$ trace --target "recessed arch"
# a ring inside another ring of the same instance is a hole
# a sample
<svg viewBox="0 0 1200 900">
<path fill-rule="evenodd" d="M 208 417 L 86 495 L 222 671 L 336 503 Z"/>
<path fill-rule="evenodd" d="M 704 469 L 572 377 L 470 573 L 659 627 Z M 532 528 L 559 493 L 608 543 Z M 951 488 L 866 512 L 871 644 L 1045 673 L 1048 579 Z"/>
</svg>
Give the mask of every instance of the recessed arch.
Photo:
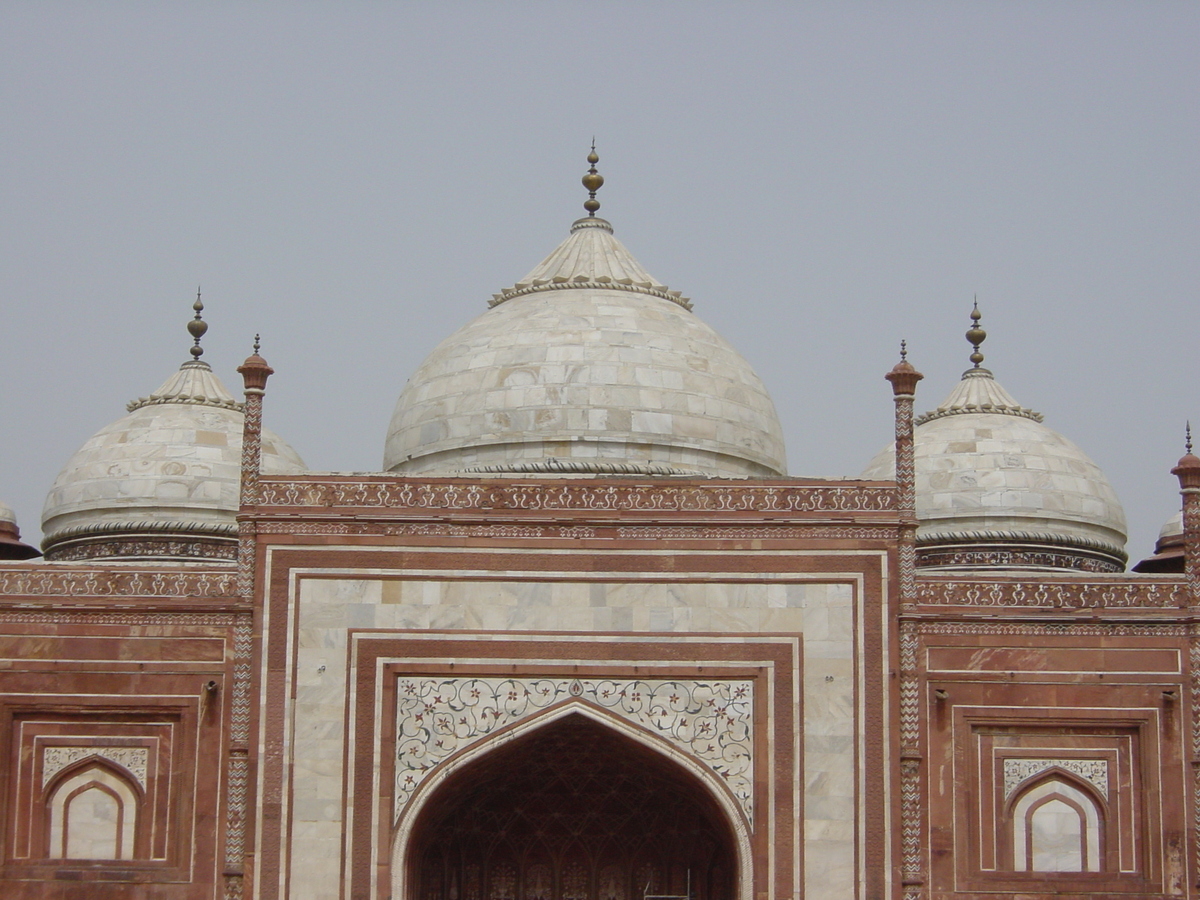
<svg viewBox="0 0 1200 900">
<path fill-rule="evenodd" d="M 48 813 L 47 858 L 128 860 L 134 858 L 140 792 L 124 771 L 99 758 L 89 758 L 63 773 L 48 786 L 46 803 Z"/>
<path fill-rule="evenodd" d="M 711 769 L 652 733 L 577 698 L 514 724 L 445 761 L 427 777 L 398 818 L 392 849 L 393 898 L 417 898 L 421 867 L 442 851 L 433 849 L 432 834 L 442 834 L 441 847 L 453 846 L 455 838 L 441 826 L 464 797 L 472 797 L 466 816 L 482 817 L 470 811 L 488 805 L 481 798 L 502 808 L 523 790 L 537 797 L 549 822 L 569 822 L 557 847 L 571 841 L 590 849 L 586 861 L 554 851 L 547 858 L 534 847 L 510 853 L 536 866 L 551 858 L 553 897 L 562 900 L 635 900 L 630 867 L 640 835 L 657 813 L 644 810 L 651 805 L 675 806 L 697 836 L 697 847 L 712 847 L 713 858 L 703 857 L 716 875 L 693 873 L 706 884 L 697 894 L 713 900 L 748 900 L 753 890 L 749 830 L 737 800 Z M 459 898 L 500 896 L 488 890 L 491 864 L 501 865 L 499 853 L 469 862 L 448 852 L 441 854 Z M 659 823 L 656 840 L 662 885 L 670 885 L 684 877 L 686 868 L 702 868 L 699 855 L 668 848 L 670 826 Z M 536 772 L 548 772 L 548 782 L 571 781 L 567 790 L 594 791 L 584 800 L 564 800 L 559 805 Z M 523 822 L 493 823 L 510 846 L 535 813 L 522 812 Z M 523 870 L 516 873 L 518 884 L 509 889 L 504 873 L 495 888 L 502 893 L 513 889 L 524 900 L 528 880 Z M 619 834 L 605 833 L 598 820 L 603 815 L 615 820 L 627 815 Z M 479 832 L 471 847 L 499 847 L 497 836 Z M 622 786 L 607 792 L 593 790 L 598 779 Z M 468 881 L 478 886 L 479 895 L 467 890 Z M 546 763 L 552 748 L 558 765 Z M 558 840 L 556 826 L 543 829 Z M 423 892 L 420 900 L 428 900 L 438 892 Z M 576 808 L 590 815 L 570 818 Z M 601 774 L 580 767 L 603 769 Z"/>
<path fill-rule="evenodd" d="M 1100 872 L 1104 868 L 1103 837 L 1104 815 L 1102 803 L 1086 785 L 1063 770 L 1053 770 L 1018 792 L 1009 804 L 1014 871 L 1079 872 Z"/>
</svg>

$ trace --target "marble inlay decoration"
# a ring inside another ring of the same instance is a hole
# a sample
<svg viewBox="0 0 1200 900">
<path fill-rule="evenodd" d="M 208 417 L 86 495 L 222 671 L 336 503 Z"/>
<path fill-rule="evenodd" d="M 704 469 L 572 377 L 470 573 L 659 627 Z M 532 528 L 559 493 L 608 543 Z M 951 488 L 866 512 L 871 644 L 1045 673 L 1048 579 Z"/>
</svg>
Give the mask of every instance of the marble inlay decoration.
<svg viewBox="0 0 1200 900">
<path fill-rule="evenodd" d="M 712 770 L 728 786 L 751 821 L 753 792 L 753 683 L 748 680 L 673 680 L 480 677 L 476 678 L 401 678 L 397 693 L 397 727 L 396 814 L 401 811 L 425 777 L 449 755 L 540 710 L 573 698 L 599 707 L 657 735 Z"/>
<path fill-rule="evenodd" d="M 1101 759 L 1052 759 L 1048 758 L 1022 759 L 1009 758 L 1004 760 L 1004 790 L 1006 799 L 1011 796 L 1018 786 L 1031 777 L 1052 768 L 1059 768 L 1079 776 L 1095 786 L 1103 796 L 1108 797 L 1108 761 Z"/>
<path fill-rule="evenodd" d="M 609 484 L 571 481 L 546 484 L 458 479 L 450 481 L 408 481 L 386 476 L 375 479 L 345 479 L 308 476 L 300 480 L 264 476 L 261 480 L 261 504 L 266 506 L 334 508 L 371 507 L 396 511 L 442 509 L 450 510 L 561 511 L 598 512 L 629 511 L 645 512 L 802 513 L 887 512 L 895 509 L 896 489 L 878 486 L 813 484 L 759 485 L 750 482 L 733 485 L 721 483 L 653 484 Z"/>
<path fill-rule="evenodd" d="M 45 747 L 43 751 L 42 783 L 43 787 L 61 770 L 82 759 L 92 756 L 96 756 L 111 761 L 129 771 L 142 787 L 146 785 L 149 750 L 143 747 L 87 746 L 85 747 Z"/>
</svg>

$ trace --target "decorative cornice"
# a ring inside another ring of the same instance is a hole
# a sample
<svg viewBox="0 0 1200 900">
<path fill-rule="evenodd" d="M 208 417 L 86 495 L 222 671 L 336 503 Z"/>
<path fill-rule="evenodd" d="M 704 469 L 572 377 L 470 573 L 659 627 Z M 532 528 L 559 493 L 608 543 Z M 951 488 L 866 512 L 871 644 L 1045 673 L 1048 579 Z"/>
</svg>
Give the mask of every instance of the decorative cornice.
<svg viewBox="0 0 1200 900">
<path fill-rule="evenodd" d="M 54 542 L 82 537 L 106 536 L 132 534 L 156 534 L 193 536 L 198 535 L 210 535 L 220 537 L 237 537 L 237 523 L 203 523 L 178 521 L 136 520 L 127 522 L 111 522 L 67 527 L 46 535 L 43 543 L 47 546 Z"/>
<path fill-rule="evenodd" d="M 662 464 L 549 457 L 543 460 L 515 461 L 501 465 L 472 466 L 460 470 L 463 475 L 510 474 L 567 474 L 629 476 L 669 476 L 698 477 L 699 473 Z"/>
<path fill-rule="evenodd" d="M 1016 581 L 958 580 L 918 576 L 918 603 L 923 606 L 970 607 L 1063 610 L 1102 609 L 1185 609 L 1189 603 L 1189 595 L 1185 578 L 1143 579 L 1115 578 L 1111 580 L 1068 581 L 1028 580 Z"/>
<path fill-rule="evenodd" d="M 1059 534 L 1047 532 L 995 529 L 982 530 L 918 532 L 917 544 L 922 547 L 934 545 L 983 543 L 991 544 L 1006 543 L 1041 544 L 1102 552 L 1126 558 L 1121 546 L 1113 542 L 1102 541 L 1091 537 Z"/>
<path fill-rule="evenodd" d="M 938 408 L 917 417 L 914 424 L 919 427 L 931 421 L 948 416 L 970 414 L 1000 414 L 1027 418 L 1040 423 L 1044 418 L 1042 414 L 1021 406 L 995 379 L 990 370 L 983 368 L 977 368 L 964 371 L 962 379 Z"/>
<path fill-rule="evenodd" d="M 132 412 L 146 406 L 172 404 L 207 406 L 238 411 L 243 407 L 228 392 L 206 362 L 195 359 L 184 363 L 166 382 L 150 395 L 127 404 L 127 411 Z"/>
<path fill-rule="evenodd" d="M 488 307 L 494 307 L 515 297 L 545 291 L 586 289 L 626 291 L 665 299 L 689 310 L 693 307 L 689 299 L 655 280 L 614 236 L 611 224 L 602 218 L 585 216 L 573 224 L 569 236 L 521 281 L 493 296 Z"/>
<path fill-rule="evenodd" d="M 183 538 L 161 535 L 144 537 L 128 536 L 108 538 L 90 538 L 60 543 L 46 553 L 47 560 L 54 562 L 70 562 L 110 560 L 151 560 L 160 561 L 173 560 L 184 562 L 203 560 L 209 562 L 236 562 L 238 550 L 237 541 L 208 538 Z"/>
<path fill-rule="evenodd" d="M 919 549 L 916 553 L 916 566 L 925 569 L 972 569 L 1019 568 L 1056 569 L 1101 574 L 1116 574 L 1124 571 L 1124 564 L 1113 559 L 1077 550 L 1048 547 L 1025 547 L 977 545 L 966 547 L 938 547 Z"/>
<path fill-rule="evenodd" d="M 612 480 L 575 479 L 534 482 L 503 480 L 444 479 L 413 481 L 380 476 L 373 478 L 326 478 L 310 476 L 295 478 L 262 478 L 259 515 L 269 514 L 271 507 L 317 509 L 372 509 L 404 514 L 445 511 L 573 513 L 629 513 L 699 512 L 737 515 L 894 513 L 897 490 L 892 486 L 865 484 L 738 482 L 712 480 L 647 484 Z"/>
<path fill-rule="evenodd" d="M 668 290 L 665 286 L 655 285 L 649 282 L 641 282 L 606 280 L 606 276 L 601 276 L 594 281 L 580 276 L 568 281 L 535 281 L 529 284 L 520 283 L 494 296 L 488 303 L 489 309 L 516 297 L 545 291 L 590 289 L 623 291 L 656 297 L 672 302 L 690 311 L 694 308 L 689 298 L 683 297 L 681 292 Z"/>
<path fill-rule="evenodd" d="M 807 539 L 893 541 L 896 537 L 896 528 L 891 526 L 792 525 L 788 524 L 744 525 L 737 523 L 709 526 L 633 524 L 598 526 L 593 524 L 565 525 L 535 523 L 493 524 L 474 523 L 346 521 L 327 519 L 306 520 L 282 519 L 258 523 L 258 534 L 331 535 L 351 536 L 374 535 L 414 537 L 441 537 L 518 540 L 584 540 L 615 536 L 619 539 L 632 541 L 693 540 L 787 540 Z"/>
<path fill-rule="evenodd" d="M 57 570 L 45 564 L 33 566 L 0 568 L 0 596 L 10 603 L 24 597 L 117 598 L 172 598 L 206 600 L 236 600 L 236 575 L 232 568 L 226 571 L 182 571 L 177 567 L 162 569 L 99 569 L 71 567 Z"/>
<path fill-rule="evenodd" d="M 939 621 L 915 623 L 915 632 L 921 635 L 1005 636 L 1038 637 L 1048 635 L 1097 636 L 1186 637 L 1190 632 L 1189 626 L 1184 624 L 1125 622 L 1095 623 L 1079 622 L 1056 622 L 1034 623 L 1006 622 L 951 622 Z"/>
<path fill-rule="evenodd" d="M 47 560 L 60 562 L 99 559 L 158 559 L 232 561 L 236 558 L 236 524 L 205 523 L 170 521 L 142 521 L 136 522 L 75 526 L 46 535 L 43 541 L 43 549 Z"/>
<path fill-rule="evenodd" d="M 1090 537 L 1020 530 L 983 530 L 921 532 L 917 533 L 918 566 L 1035 566 L 1103 572 L 1123 572 L 1128 557 L 1122 545 Z"/>
</svg>

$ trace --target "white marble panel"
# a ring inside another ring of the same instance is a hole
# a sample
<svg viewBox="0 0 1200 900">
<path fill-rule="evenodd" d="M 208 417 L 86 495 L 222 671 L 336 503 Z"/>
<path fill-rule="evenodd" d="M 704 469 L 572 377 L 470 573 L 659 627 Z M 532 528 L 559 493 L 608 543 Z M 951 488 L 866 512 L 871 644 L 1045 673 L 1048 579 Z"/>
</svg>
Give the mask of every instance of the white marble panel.
<svg viewBox="0 0 1200 900">
<path fill-rule="evenodd" d="M 349 660 L 348 630 L 468 629 L 499 633 L 522 631 L 664 633 L 685 635 L 782 633 L 803 635 L 803 722 L 797 737 L 804 747 L 802 848 L 807 897 L 854 896 L 857 793 L 855 707 L 856 702 L 854 588 L 846 583 L 749 583 L 716 579 L 675 582 L 489 580 L 463 573 L 464 579 L 344 578 L 301 579 L 295 608 L 296 693 L 292 711 L 292 829 L 290 843 L 293 899 L 308 900 L 339 895 L 338 873 L 343 852 L 341 810 L 347 759 L 345 690 Z M 385 837 L 376 853 L 389 853 Z M 784 838 L 783 853 L 792 842 Z"/>
</svg>

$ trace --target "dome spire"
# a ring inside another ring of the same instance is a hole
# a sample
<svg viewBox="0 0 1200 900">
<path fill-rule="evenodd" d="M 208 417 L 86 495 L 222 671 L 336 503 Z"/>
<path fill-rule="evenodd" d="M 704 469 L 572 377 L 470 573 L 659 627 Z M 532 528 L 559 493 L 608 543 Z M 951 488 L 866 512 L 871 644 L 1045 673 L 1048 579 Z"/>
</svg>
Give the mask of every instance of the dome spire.
<svg viewBox="0 0 1200 900">
<path fill-rule="evenodd" d="M 200 344 L 201 339 L 208 329 L 208 325 L 202 318 L 201 314 L 204 308 L 201 298 L 200 286 L 198 286 L 196 299 L 193 308 L 195 312 L 194 318 L 187 325 L 188 332 L 194 339 L 194 346 L 189 349 L 194 360 L 198 362 L 204 351 Z"/>
<path fill-rule="evenodd" d="M 583 205 L 590 218 L 595 216 L 600 207 L 600 203 L 596 198 L 596 193 L 604 182 L 604 178 L 597 172 L 596 163 L 600 160 L 595 150 L 595 140 L 593 136 L 591 150 L 587 157 L 590 167 L 587 173 L 582 177 L 582 184 L 589 192 L 589 198 Z"/>
<path fill-rule="evenodd" d="M 973 351 L 969 358 L 975 369 L 981 369 L 984 356 L 980 350 L 980 347 L 987 336 L 986 332 L 979 324 L 981 317 L 976 296 L 970 317 L 973 323 L 964 336 L 973 347 Z"/>
</svg>

